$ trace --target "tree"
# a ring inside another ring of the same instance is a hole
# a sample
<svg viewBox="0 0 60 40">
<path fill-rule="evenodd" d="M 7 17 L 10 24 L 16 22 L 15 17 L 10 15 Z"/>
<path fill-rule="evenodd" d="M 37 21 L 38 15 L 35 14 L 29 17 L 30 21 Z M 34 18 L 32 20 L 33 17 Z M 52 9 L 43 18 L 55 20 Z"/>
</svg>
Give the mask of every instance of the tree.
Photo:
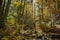
<svg viewBox="0 0 60 40">
<path fill-rule="evenodd" d="M 5 0 L 3 1 L 4 0 L 0 0 L 0 29 L 5 27 L 5 25 L 4 21 L 5 21 L 8 14 L 9 9 L 11 2 L 11 0 L 7 0 L 7 4 Z M 3 3 L 5 4 L 2 4 Z"/>
</svg>

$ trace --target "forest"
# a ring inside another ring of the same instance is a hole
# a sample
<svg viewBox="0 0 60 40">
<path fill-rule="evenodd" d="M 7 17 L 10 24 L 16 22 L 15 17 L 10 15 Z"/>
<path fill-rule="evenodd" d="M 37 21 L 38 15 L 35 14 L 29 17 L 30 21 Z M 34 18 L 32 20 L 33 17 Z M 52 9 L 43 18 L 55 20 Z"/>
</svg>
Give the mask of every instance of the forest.
<svg viewBox="0 0 60 40">
<path fill-rule="evenodd" d="M 0 0 L 0 40 L 60 40 L 60 0 Z"/>
</svg>

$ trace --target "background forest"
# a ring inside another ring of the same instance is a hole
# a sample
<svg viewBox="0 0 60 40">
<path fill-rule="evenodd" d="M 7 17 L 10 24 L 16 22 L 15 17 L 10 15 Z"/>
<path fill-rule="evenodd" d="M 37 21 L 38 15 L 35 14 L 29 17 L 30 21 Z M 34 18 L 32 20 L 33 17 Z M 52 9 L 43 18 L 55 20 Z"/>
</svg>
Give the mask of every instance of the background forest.
<svg viewBox="0 0 60 40">
<path fill-rule="evenodd" d="M 0 0 L 0 40 L 59 40 L 60 36 L 60 0 Z"/>
</svg>

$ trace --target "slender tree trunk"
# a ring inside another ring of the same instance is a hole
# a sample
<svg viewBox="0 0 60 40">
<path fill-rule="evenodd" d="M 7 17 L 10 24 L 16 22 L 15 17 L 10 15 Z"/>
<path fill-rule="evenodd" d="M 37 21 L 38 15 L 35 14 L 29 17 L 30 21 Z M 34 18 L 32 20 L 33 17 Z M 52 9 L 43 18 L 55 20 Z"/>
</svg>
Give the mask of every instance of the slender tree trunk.
<svg viewBox="0 0 60 40">
<path fill-rule="evenodd" d="M 2 2 L 4 1 L 0 0 L 0 28 L 2 28 L 2 23 L 3 25 L 2 20 L 3 15 L 2 10 Z"/>
<path fill-rule="evenodd" d="M 3 0 L 0 0 L 0 29 L 5 27 L 5 24 L 4 21 L 6 19 L 7 15 L 8 15 L 9 7 L 11 3 L 11 0 L 8 0 L 7 5 L 5 5 L 6 4 L 6 0 L 4 0 L 4 3 L 3 3 Z M 2 3 L 4 4 L 2 5 Z M 6 8 L 5 8 L 6 7 Z M 4 8 L 5 8 L 5 9 Z M 4 11 L 5 11 L 5 12 Z"/>
</svg>

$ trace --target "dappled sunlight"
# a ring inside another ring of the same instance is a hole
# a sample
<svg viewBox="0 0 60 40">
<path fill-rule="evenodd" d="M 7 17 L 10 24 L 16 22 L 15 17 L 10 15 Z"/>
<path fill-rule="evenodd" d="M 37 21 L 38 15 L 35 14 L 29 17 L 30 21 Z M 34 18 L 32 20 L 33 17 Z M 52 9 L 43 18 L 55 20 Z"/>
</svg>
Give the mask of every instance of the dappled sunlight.
<svg viewBox="0 0 60 40">
<path fill-rule="evenodd" d="M 0 39 L 3 40 L 59 40 L 60 38 L 60 0 L 0 0 Z"/>
</svg>

